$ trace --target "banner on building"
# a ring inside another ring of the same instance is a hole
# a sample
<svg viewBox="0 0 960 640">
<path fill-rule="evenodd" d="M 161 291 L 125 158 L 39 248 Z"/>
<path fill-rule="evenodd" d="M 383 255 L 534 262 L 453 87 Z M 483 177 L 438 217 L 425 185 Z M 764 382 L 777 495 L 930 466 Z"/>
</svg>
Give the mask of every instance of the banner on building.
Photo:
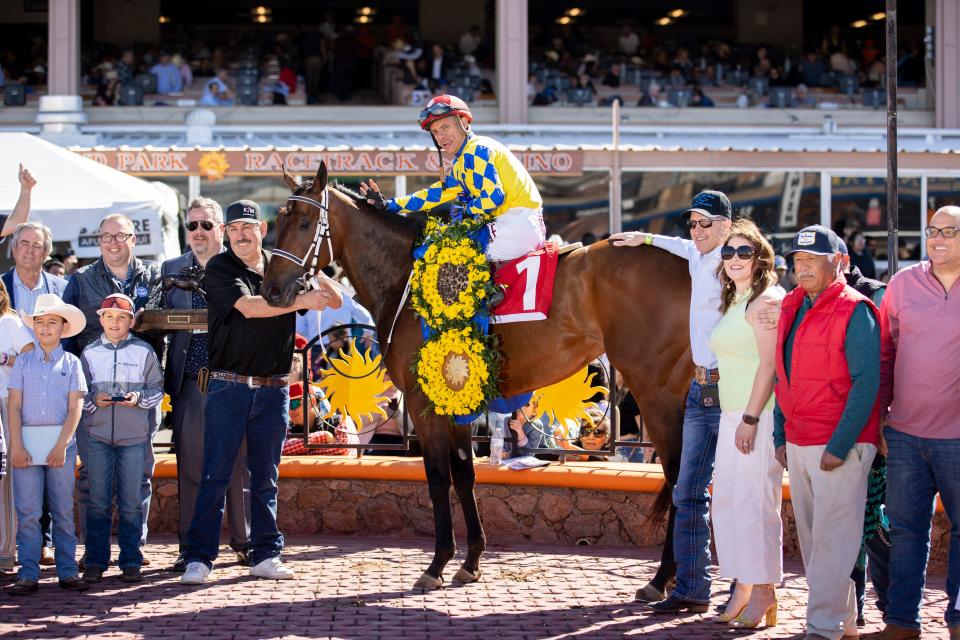
<svg viewBox="0 0 960 640">
<path fill-rule="evenodd" d="M 251 176 L 279 174 L 284 163 L 289 172 L 296 174 L 314 174 L 322 162 L 326 162 L 329 174 L 338 176 L 437 175 L 439 166 L 436 152 L 429 151 L 378 150 L 259 150 L 253 149 L 229 150 L 79 149 L 74 151 L 85 157 L 130 174 L 147 177 L 197 175 L 210 180 L 217 180 L 230 176 Z M 515 152 L 529 172 L 534 175 L 581 175 L 583 168 L 583 155 L 581 151 L 532 150 Z"/>
</svg>

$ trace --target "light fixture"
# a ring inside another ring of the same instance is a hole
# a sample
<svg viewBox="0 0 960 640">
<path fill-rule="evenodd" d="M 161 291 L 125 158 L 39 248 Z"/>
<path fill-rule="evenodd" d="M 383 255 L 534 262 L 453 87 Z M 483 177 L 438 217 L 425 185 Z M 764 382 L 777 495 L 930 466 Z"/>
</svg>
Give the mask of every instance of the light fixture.
<svg viewBox="0 0 960 640">
<path fill-rule="evenodd" d="M 566 14 L 571 17 L 577 17 L 583 14 L 583 10 L 575 7 L 576 8 L 567 9 Z"/>
<path fill-rule="evenodd" d="M 366 16 L 371 16 L 376 13 L 376 9 L 368 6 L 365 6 L 358 9 L 357 12 L 359 15 Z"/>
<path fill-rule="evenodd" d="M 273 12 L 268 7 L 262 6 L 257 6 L 252 9 L 252 13 L 256 15 L 263 15 L 263 16 L 271 14 Z"/>
<path fill-rule="evenodd" d="M 367 24 L 371 22 L 371 17 L 368 15 L 359 15 L 355 18 L 355 22 L 359 24 Z"/>
<path fill-rule="evenodd" d="M 866 27 L 869 23 L 865 20 L 858 20 L 851 23 L 851 27 L 859 29 L 860 28 Z"/>
<path fill-rule="evenodd" d="M 568 16 L 562 16 L 558 18 L 557 18 L 556 22 L 561 25 L 567 25 L 571 23 L 572 19 Z"/>
<path fill-rule="evenodd" d="M 657 20 L 656 24 L 660 26 L 667 26 L 671 24 L 672 22 L 671 18 L 667 17 L 664 17 Z"/>
<path fill-rule="evenodd" d="M 171 22 L 170 18 L 168 16 L 160 15 L 158 19 L 159 24 L 167 24 Z"/>
<path fill-rule="evenodd" d="M 668 16 L 674 18 L 680 18 L 686 15 L 687 12 L 683 9 L 676 9 L 670 12 L 669 12 Z"/>
<path fill-rule="evenodd" d="M 875 13 L 870 16 L 872 20 L 876 21 L 883 20 L 887 17 L 885 12 L 878 12 L 876 13 Z"/>
<path fill-rule="evenodd" d="M 262 15 L 257 15 L 254 19 L 254 21 L 258 23 L 263 24 L 270 22 L 271 18 L 269 16 L 260 14 Z"/>
</svg>

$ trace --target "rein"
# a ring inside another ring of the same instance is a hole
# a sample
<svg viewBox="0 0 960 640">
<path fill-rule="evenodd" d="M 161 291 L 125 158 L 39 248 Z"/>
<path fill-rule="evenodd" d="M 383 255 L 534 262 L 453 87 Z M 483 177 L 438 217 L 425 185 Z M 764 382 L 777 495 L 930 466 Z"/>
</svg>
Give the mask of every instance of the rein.
<svg viewBox="0 0 960 640">
<path fill-rule="evenodd" d="M 334 256 L 331 236 L 329 228 L 329 209 L 328 205 L 329 197 L 328 189 L 324 188 L 320 201 L 301 195 L 292 195 L 288 197 L 288 203 L 292 201 L 299 201 L 317 207 L 320 212 L 313 239 L 306 252 L 302 258 L 281 249 L 274 249 L 272 254 L 290 261 L 305 270 L 304 285 L 307 291 L 314 289 L 319 290 L 320 286 L 317 277 L 319 258 L 319 246 L 325 239 L 330 256 L 330 262 L 334 262 Z"/>
</svg>

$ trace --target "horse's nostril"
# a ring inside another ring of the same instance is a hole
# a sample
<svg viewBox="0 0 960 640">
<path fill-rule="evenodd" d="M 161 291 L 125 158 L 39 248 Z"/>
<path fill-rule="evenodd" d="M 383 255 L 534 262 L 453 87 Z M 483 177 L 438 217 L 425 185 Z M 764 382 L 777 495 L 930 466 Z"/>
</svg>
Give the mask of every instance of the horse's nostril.
<svg viewBox="0 0 960 640">
<path fill-rule="evenodd" d="M 279 288 L 275 286 L 271 286 L 268 291 L 267 297 L 269 301 L 275 302 L 279 300 L 281 292 Z"/>
</svg>

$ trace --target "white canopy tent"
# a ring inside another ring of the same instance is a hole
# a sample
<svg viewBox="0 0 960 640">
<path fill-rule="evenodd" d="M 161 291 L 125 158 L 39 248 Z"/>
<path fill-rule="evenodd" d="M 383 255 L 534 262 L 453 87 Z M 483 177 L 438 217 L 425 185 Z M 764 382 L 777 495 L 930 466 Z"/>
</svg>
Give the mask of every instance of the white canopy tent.
<svg viewBox="0 0 960 640">
<path fill-rule="evenodd" d="M 0 213 L 10 214 L 19 196 L 18 164 L 22 163 L 38 181 L 32 193 L 30 220 L 44 223 L 52 229 L 54 242 L 69 242 L 80 258 L 99 256 L 98 227 L 102 218 L 109 213 L 124 213 L 132 219 L 137 233 L 136 255 L 164 259 L 181 254 L 178 239 L 178 204 L 176 195 L 162 184 L 153 184 L 91 160 L 27 133 L 0 133 Z"/>
</svg>

